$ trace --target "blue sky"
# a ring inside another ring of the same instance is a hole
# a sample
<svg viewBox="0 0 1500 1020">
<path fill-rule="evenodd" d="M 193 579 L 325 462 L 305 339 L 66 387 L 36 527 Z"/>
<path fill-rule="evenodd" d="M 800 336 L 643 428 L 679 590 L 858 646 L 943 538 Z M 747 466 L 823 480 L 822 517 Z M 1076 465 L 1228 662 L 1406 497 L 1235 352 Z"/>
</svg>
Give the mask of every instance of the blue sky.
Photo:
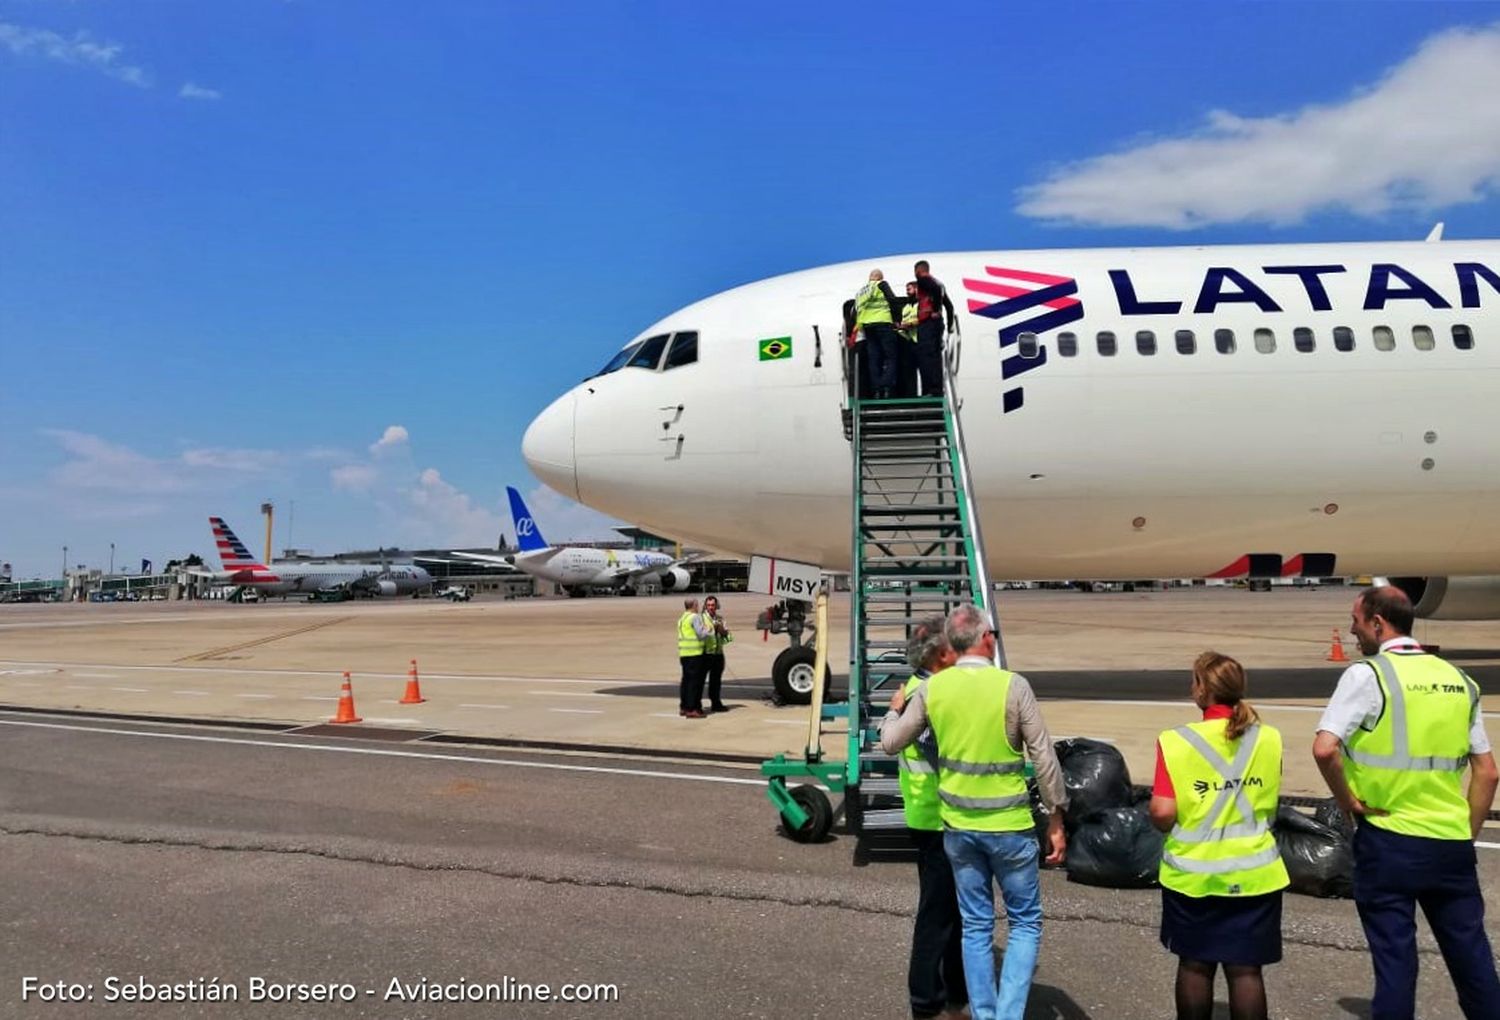
<svg viewBox="0 0 1500 1020">
<path fill-rule="evenodd" d="M 297 515 L 277 541 L 326 550 L 380 544 L 491 544 L 508 525 L 503 486 L 537 490 L 518 451 L 529 418 L 636 332 L 674 308 L 732 285 L 799 268 L 895 251 L 1414 238 L 1443 217 L 1450 237 L 1500 237 L 1500 103 L 1500 5 L 1472 3 L 1026 4 L 899 4 L 503 3 L 391 3 L 0 0 L 0 554 L 20 575 L 55 574 L 65 543 L 73 562 L 103 565 L 113 540 L 121 563 L 211 550 L 205 516 L 219 512 L 250 536 L 263 498 Z M 600 533 L 599 517 L 539 491 L 534 511 L 549 537 Z M 1317 165 L 1268 178 L 1265 166 Z"/>
</svg>

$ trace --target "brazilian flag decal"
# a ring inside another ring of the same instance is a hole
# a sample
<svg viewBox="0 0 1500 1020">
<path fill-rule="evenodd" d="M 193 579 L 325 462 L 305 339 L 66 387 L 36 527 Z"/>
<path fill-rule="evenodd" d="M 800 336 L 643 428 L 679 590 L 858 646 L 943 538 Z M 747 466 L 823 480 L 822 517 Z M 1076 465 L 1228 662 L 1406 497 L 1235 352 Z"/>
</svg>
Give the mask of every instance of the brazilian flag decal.
<svg viewBox="0 0 1500 1020">
<path fill-rule="evenodd" d="M 792 355 L 792 337 L 782 337 L 758 340 L 759 360 L 763 362 L 767 361 L 789 359 Z"/>
</svg>

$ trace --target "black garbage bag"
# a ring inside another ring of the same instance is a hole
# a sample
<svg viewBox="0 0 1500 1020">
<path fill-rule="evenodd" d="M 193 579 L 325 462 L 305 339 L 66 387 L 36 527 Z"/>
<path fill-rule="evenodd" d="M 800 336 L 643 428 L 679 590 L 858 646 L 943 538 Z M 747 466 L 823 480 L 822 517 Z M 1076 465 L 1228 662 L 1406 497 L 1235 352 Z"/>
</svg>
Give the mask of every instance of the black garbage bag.
<svg viewBox="0 0 1500 1020">
<path fill-rule="evenodd" d="M 1337 806 L 1337 802 L 1332 798 L 1327 798 L 1315 809 L 1313 817 L 1317 821 L 1342 835 L 1347 840 L 1352 841 L 1354 833 L 1354 826 L 1349 817 Z"/>
<path fill-rule="evenodd" d="M 1070 801 L 1064 818 L 1070 831 L 1094 813 L 1105 809 L 1129 807 L 1133 800 L 1131 779 L 1123 756 L 1114 746 L 1097 740 L 1080 737 L 1056 741 L 1055 748 L 1063 773 Z"/>
<path fill-rule="evenodd" d="M 1155 829 L 1145 811 L 1135 807 L 1112 807 L 1094 812 L 1077 826 L 1069 837 L 1066 854 L 1066 867 L 1070 879 L 1083 884 L 1116 888 L 1144 888 L 1156 885 L 1164 840 L 1164 835 Z"/>
<path fill-rule="evenodd" d="M 1353 896 L 1353 858 L 1351 841 L 1342 831 L 1288 807 L 1283 807 L 1278 810 L 1273 826 L 1275 839 L 1288 872 L 1291 890 L 1302 894 L 1326 898 Z"/>
</svg>

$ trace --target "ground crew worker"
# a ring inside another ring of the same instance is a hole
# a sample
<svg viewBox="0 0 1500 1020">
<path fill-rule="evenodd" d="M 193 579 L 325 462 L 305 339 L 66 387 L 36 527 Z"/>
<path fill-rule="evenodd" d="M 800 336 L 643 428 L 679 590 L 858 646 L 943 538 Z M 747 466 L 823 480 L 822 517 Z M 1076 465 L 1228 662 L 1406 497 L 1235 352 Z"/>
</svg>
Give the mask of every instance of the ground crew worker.
<svg viewBox="0 0 1500 1020">
<path fill-rule="evenodd" d="M 1282 891 L 1290 882 L 1270 827 L 1278 806 L 1282 766 L 1282 739 L 1278 730 L 1262 723 L 1247 701 L 1244 668 L 1233 659 L 1210 650 L 1194 662 L 1190 692 L 1203 720 L 1160 733 L 1150 816 L 1157 828 L 1167 833 L 1159 873 L 1162 895 L 1161 942 L 1179 958 L 1175 991 L 1177 1020 L 1209 1020 L 1213 1014 L 1215 977 L 1219 964 L 1224 966 L 1231 1016 L 1239 1020 L 1264 1020 L 1268 1014 L 1262 967 L 1282 959 Z"/>
<path fill-rule="evenodd" d="M 933 676 L 907 700 L 899 691 L 882 726 L 881 748 L 891 755 L 917 740 L 929 722 L 939 749 L 938 790 L 945 849 L 953 867 L 963 930 L 963 959 L 972 1020 L 1019 1020 L 1024 1014 L 1038 953 L 1042 924 L 1038 863 L 1039 850 L 1024 777 L 1025 755 L 1033 760 L 1040 799 L 1049 811 L 1047 864 L 1061 863 L 1066 847 L 1062 812 L 1068 801 L 1062 773 L 1034 695 L 1025 677 L 995 667 L 995 637 L 986 613 L 975 605 L 956 608 L 946 621 L 945 632 L 957 663 Z M 995 883 L 999 883 L 1009 926 L 1003 965 L 997 985 L 994 959 Z"/>
<path fill-rule="evenodd" d="M 917 283 L 913 281 L 906 284 L 906 301 L 900 306 L 897 353 L 896 363 L 897 379 L 894 396 L 905 398 L 916 396 L 918 392 L 916 346 L 920 304 Z"/>
<path fill-rule="evenodd" d="M 861 395 L 878 399 L 890 398 L 894 394 L 898 337 L 893 324 L 892 307 L 896 300 L 889 284 L 884 281 L 882 271 L 877 269 L 870 271 L 869 282 L 855 296 L 856 327 L 863 332 L 865 354 L 869 361 L 869 379 L 874 394 L 866 393 Z"/>
<path fill-rule="evenodd" d="M 703 621 L 707 632 L 704 638 L 704 671 L 710 712 L 718 713 L 727 712 L 729 708 L 722 702 L 722 678 L 726 663 L 723 647 L 732 640 L 732 635 L 719 613 L 719 602 L 715 596 L 707 596 L 704 600 Z"/>
<path fill-rule="evenodd" d="M 1368 589 L 1354 601 L 1351 630 L 1366 658 L 1346 668 L 1321 719 L 1313 747 L 1316 761 L 1338 805 L 1358 823 L 1353 839 L 1355 901 L 1372 955 L 1375 983 L 1371 1018 L 1413 1018 L 1418 969 L 1414 907 L 1422 907 L 1449 970 L 1465 1018 L 1500 1018 L 1500 983 L 1483 919 L 1484 908 L 1474 847 L 1500 780 L 1479 707 L 1480 689 L 1464 672 L 1425 650 L 1410 636 L 1414 613 L 1408 596 L 1389 586 Z M 1460 780 L 1464 766 L 1471 768 L 1466 795 Z"/>
<path fill-rule="evenodd" d="M 704 645 L 707 634 L 697 599 L 687 597 L 684 601 L 684 612 L 679 619 L 677 629 L 677 642 L 681 669 L 680 692 L 680 716 L 693 719 L 706 718 L 702 708 L 702 700 L 704 681 Z"/>
<path fill-rule="evenodd" d="M 944 388 L 942 363 L 944 336 L 944 314 L 948 334 L 955 331 L 957 323 L 955 310 L 943 284 L 931 274 L 927 260 L 920 260 L 913 265 L 919 296 L 919 319 L 917 329 L 916 358 L 922 396 L 942 396 Z"/>
<path fill-rule="evenodd" d="M 901 750 L 898 760 L 900 786 L 908 834 L 917 851 L 919 890 L 908 973 L 910 1007 L 913 1018 L 959 1017 L 968 1000 L 963 968 L 962 927 L 952 869 L 944 848 L 937 782 L 938 749 L 930 728 Z M 938 614 L 916 624 L 907 644 L 907 660 L 915 672 L 901 690 L 908 702 L 928 677 L 952 664 L 955 658 L 944 634 L 945 618 Z"/>
</svg>

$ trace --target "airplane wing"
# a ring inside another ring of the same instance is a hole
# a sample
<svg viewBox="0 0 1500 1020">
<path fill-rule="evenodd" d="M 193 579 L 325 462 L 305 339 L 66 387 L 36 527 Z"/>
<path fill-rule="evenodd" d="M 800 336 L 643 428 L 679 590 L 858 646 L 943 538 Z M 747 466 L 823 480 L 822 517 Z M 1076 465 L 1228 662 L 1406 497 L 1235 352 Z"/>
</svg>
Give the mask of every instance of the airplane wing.
<svg viewBox="0 0 1500 1020">
<path fill-rule="evenodd" d="M 511 567 L 516 567 L 504 557 L 497 554 L 485 554 L 456 551 L 451 555 L 462 559 Z M 531 563 L 545 563 L 564 550 L 563 547 L 553 547 L 538 553 L 526 553 L 526 560 Z"/>
</svg>

